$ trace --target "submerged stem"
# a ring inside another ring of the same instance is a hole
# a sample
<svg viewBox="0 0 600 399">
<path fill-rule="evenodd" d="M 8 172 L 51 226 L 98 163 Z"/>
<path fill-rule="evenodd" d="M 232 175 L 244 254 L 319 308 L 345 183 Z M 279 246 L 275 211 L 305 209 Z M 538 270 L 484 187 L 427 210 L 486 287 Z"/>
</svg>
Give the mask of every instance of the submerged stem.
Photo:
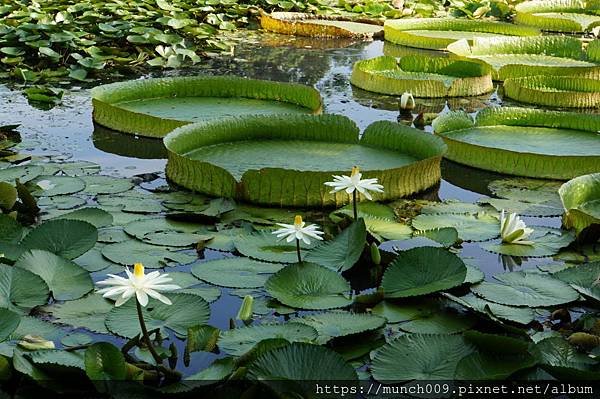
<svg viewBox="0 0 600 399">
<path fill-rule="evenodd" d="M 357 220 L 358 218 L 357 201 L 357 193 L 355 189 L 353 192 L 353 210 L 354 220 Z"/>
<path fill-rule="evenodd" d="M 296 250 L 299 264 L 300 263 L 302 262 L 301 253 L 300 244 L 300 240 L 298 239 L 296 239 Z"/>
<path fill-rule="evenodd" d="M 146 345 L 152 356 L 157 364 L 160 365 L 162 364 L 162 358 L 158 354 L 153 346 L 144 321 L 143 316 L 141 304 L 139 302 L 136 297 L 136 303 L 138 318 L 142 332 L 142 335 Z"/>
</svg>

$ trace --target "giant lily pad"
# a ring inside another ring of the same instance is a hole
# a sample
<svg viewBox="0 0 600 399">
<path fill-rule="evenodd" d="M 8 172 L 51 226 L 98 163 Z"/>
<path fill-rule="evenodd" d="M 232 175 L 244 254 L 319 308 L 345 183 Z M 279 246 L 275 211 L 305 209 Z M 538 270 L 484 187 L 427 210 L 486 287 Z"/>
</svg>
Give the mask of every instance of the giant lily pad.
<svg viewBox="0 0 600 399">
<path fill-rule="evenodd" d="M 473 96 L 480 95 L 492 91 L 493 86 L 488 67 L 480 63 L 442 58 L 434 58 L 423 56 L 409 56 L 403 57 L 398 61 L 394 57 L 382 56 L 371 59 L 359 61 L 354 65 L 351 80 L 352 84 L 362 89 L 379 93 L 394 95 L 400 95 L 405 92 L 409 92 L 418 97 L 440 97 Z"/>
<path fill-rule="evenodd" d="M 559 106 L 563 107 L 582 108 L 600 108 L 600 82 L 596 79 L 582 78 L 571 76 L 526 76 L 528 77 L 510 78 L 505 80 L 503 86 L 505 96 L 522 102 L 554 107 Z"/>
<path fill-rule="evenodd" d="M 313 88 L 294 84 L 254 80 L 235 77 L 219 77 L 197 76 L 172 78 L 148 79 L 111 84 L 94 88 L 92 94 L 95 121 L 114 130 L 150 137 L 162 137 L 175 128 L 190 123 L 247 114 L 316 113 L 322 108 L 319 93 Z"/>
<path fill-rule="evenodd" d="M 163 140 L 169 152 L 167 176 L 176 183 L 193 190 L 212 195 L 239 199 L 262 204 L 298 206 L 316 206 L 339 205 L 349 201 L 346 192 L 331 194 L 324 183 L 332 180 L 332 175 L 348 174 L 354 165 L 360 165 L 365 177 L 378 178 L 385 188 L 384 193 L 374 193 L 375 200 L 386 200 L 405 196 L 422 190 L 436 183 L 440 177 L 439 161 L 445 149 L 443 143 L 430 135 L 424 135 L 421 131 L 391 122 L 377 122 L 369 126 L 359 140 L 358 128 L 348 118 L 336 115 L 313 116 L 299 115 L 277 117 L 253 116 L 192 125 L 176 129 Z"/>
<path fill-rule="evenodd" d="M 263 12 L 260 17 L 261 27 L 267 31 L 284 34 L 300 36 L 335 38 L 341 37 L 360 38 L 374 38 L 383 36 L 383 28 L 377 20 L 369 20 L 365 18 L 360 19 L 344 16 L 324 16 L 306 13 L 284 12 L 275 12 L 268 14 Z"/>
<path fill-rule="evenodd" d="M 382 280 L 381 287 L 386 298 L 398 298 L 424 295 L 453 288 L 462 284 L 465 280 L 467 269 L 460 258 L 444 249 L 433 247 L 420 247 L 400 252 L 398 256 L 385 272 Z"/>
<path fill-rule="evenodd" d="M 563 218 L 563 222 L 566 228 L 573 228 L 578 234 L 592 226 L 596 226 L 600 225 L 600 172 L 587 175 L 579 176 L 562 185 L 559 190 L 559 194 L 565 210 Z"/>
<path fill-rule="evenodd" d="M 500 283 L 483 282 L 472 287 L 471 290 L 478 296 L 493 302 L 506 305 L 521 306 L 540 307 L 558 305 L 574 301 L 579 298 L 579 294 L 566 283 L 555 278 L 537 273 L 513 272 L 496 275 L 494 278 Z"/>
<path fill-rule="evenodd" d="M 536 27 L 548 31 L 577 33 L 591 30 L 594 27 L 600 25 L 600 15 L 598 15 L 598 5 L 595 1 L 575 0 L 538 0 L 534 1 L 526 1 L 515 6 L 516 14 L 514 18 L 515 23 Z"/>
<path fill-rule="evenodd" d="M 481 37 L 493 38 L 507 36 L 532 36 L 539 35 L 539 29 L 497 22 L 461 19 L 427 18 L 388 20 L 384 24 L 385 40 L 397 44 L 413 47 L 438 50 L 443 50 L 452 43 L 460 39 L 471 41 Z"/>
<path fill-rule="evenodd" d="M 582 43 L 576 38 L 560 36 L 544 36 L 540 37 L 504 38 L 477 38 L 471 44 L 464 40 L 457 41 L 448 46 L 448 50 L 457 55 L 468 58 L 478 59 L 488 64 L 492 67 L 493 78 L 499 80 L 518 77 L 541 75 L 556 75 L 560 76 L 575 75 L 595 79 L 600 75 L 600 64 L 587 59 L 582 47 Z"/>
<path fill-rule="evenodd" d="M 247 352 L 259 342 L 266 339 L 281 338 L 291 342 L 310 342 L 317 338 L 317 331 L 311 326 L 304 324 L 291 322 L 283 324 L 266 324 L 237 328 L 230 330 L 222 331 L 219 338 L 218 343 L 219 348 L 232 355 L 236 356 L 240 356 Z"/>
<path fill-rule="evenodd" d="M 600 137 L 597 133 L 600 128 L 600 115 L 585 115 L 577 113 L 515 108 L 486 108 L 477 115 L 475 126 L 464 113 L 447 113 L 437 118 L 434 122 L 435 133 L 444 139 L 449 149 L 446 157 L 456 162 L 483 169 L 515 175 L 555 179 L 568 179 L 600 170 Z"/>
<path fill-rule="evenodd" d="M 265 285 L 268 293 L 285 305 L 302 309 L 328 309 L 344 307 L 349 305 L 353 302 L 349 297 L 350 285 L 344 278 L 332 270 L 310 263 L 302 263 L 285 267 L 268 279 Z"/>
</svg>

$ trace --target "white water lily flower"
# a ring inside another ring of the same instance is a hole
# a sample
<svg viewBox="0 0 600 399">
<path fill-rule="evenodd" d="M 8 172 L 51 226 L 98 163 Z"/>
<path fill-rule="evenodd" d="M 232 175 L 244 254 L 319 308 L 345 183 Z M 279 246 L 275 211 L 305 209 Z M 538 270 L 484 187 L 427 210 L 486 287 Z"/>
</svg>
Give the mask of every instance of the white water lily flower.
<svg viewBox="0 0 600 399">
<path fill-rule="evenodd" d="M 174 284 L 164 284 L 173 281 L 167 274 L 162 274 L 157 271 L 152 272 L 147 275 L 144 272 L 144 266 L 140 263 L 135 264 L 133 273 L 126 269 L 127 278 L 109 274 L 107 275 L 111 278 L 98 282 L 97 285 L 108 287 L 96 291 L 104 296 L 103 297 L 115 300 L 115 306 L 120 306 L 126 302 L 135 295 L 140 304 L 145 307 L 148 303 L 148 296 L 155 298 L 168 305 L 173 304 L 170 300 L 159 292 L 166 292 L 176 290 L 182 288 Z"/>
<path fill-rule="evenodd" d="M 56 187 L 56 185 L 51 183 L 49 180 L 42 180 L 38 182 L 37 181 L 37 186 L 43 190 L 49 190 L 55 187 Z"/>
<path fill-rule="evenodd" d="M 322 231 L 318 230 L 318 226 L 314 224 L 307 225 L 298 214 L 295 218 L 293 225 L 289 224 L 277 223 L 277 225 L 283 228 L 277 230 L 272 233 L 281 239 L 285 238 L 288 243 L 295 239 L 300 240 L 307 244 L 310 244 L 310 238 L 320 240 L 324 239 L 320 235 L 324 234 Z"/>
<path fill-rule="evenodd" d="M 509 213 L 507 217 L 502 209 L 500 221 L 501 226 L 500 229 L 500 233 L 503 243 L 526 245 L 533 245 L 533 241 L 528 241 L 527 238 L 532 234 L 534 230 L 527 227 L 521 218 L 516 213 Z"/>
<path fill-rule="evenodd" d="M 372 197 L 368 191 L 379 192 L 383 192 L 383 186 L 377 183 L 378 179 L 377 178 L 363 179 L 358 167 L 354 166 L 352 169 L 351 176 L 342 175 L 342 176 L 333 175 L 334 179 L 332 182 L 326 182 L 325 185 L 334 188 L 330 193 L 332 194 L 339 191 L 344 190 L 349 194 L 352 194 L 355 190 L 364 195 L 367 199 L 372 200 Z"/>
<path fill-rule="evenodd" d="M 415 101 L 413 96 L 411 92 L 407 92 L 403 93 L 400 99 L 400 109 L 403 110 L 411 110 L 415 108 Z"/>
</svg>

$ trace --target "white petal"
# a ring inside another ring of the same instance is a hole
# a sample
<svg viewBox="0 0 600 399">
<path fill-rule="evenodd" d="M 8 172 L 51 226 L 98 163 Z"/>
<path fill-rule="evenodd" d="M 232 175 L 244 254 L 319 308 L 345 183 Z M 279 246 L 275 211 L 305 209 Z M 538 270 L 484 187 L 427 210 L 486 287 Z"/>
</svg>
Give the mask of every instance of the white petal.
<svg viewBox="0 0 600 399">
<path fill-rule="evenodd" d="M 141 306 L 145 307 L 148 303 L 148 295 L 142 290 L 137 290 L 136 293 L 137 300 L 138 300 Z"/>
</svg>

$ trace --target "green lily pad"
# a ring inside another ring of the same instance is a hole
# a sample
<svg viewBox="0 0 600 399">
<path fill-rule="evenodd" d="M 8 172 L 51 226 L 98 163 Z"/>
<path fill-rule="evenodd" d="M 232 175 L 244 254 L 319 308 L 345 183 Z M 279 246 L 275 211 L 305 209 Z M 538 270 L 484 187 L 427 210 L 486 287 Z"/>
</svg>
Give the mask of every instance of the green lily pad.
<svg viewBox="0 0 600 399">
<path fill-rule="evenodd" d="M 366 18 L 363 18 L 353 21 L 351 17 L 345 16 L 337 16 L 333 15 L 325 17 L 321 17 L 317 14 L 290 12 L 273 12 L 269 14 L 263 12 L 260 19 L 261 27 L 266 31 L 290 35 L 329 38 L 339 38 L 343 37 L 352 38 L 375 38 L 383 36 L 383 27 L 374 19 L 370 20 Z"/>
<path fill-rule="evenodd" d="M 129 179 L 117 178 L 108 176 L 94 175 L 82 176 L 81 178 L 86 184 L 84 192 L 91 195 L 106 194 L 118 194 L 129 190 L 133 188 L 133 184 Z"/>
<path fill-rule="evenodd" d="M 113 216 L 109 213 L 104 210 L 98 208 L 90 207 L 85 207 L 60 215 L 54 219 L 61 219 L 78 220 L 90 223 L 91 224 L 98 228 L 109 226 L 113 223 Z"/>
<path fill-rule="evenodd" d="M 39 249 L 46 250 L 67 259 L 73 259 L 79 257 L 90 249 L 95 245 L 97 238 L 97 229 L 92 225 L 86 222 L 77 220 L 68 220 L 52 220 L 45 222 L 32 230 L 24 237 L 20 244 L 23 249 Z"/>
<path fill-rule="evenodd" d="M 221 286 L 235 288 L 256 288 L 263 287 L 269 277 L 284 267 L 283 264 L 266 263 L 246 258 L 236 257 L 228 258 L 199 263 L 192 266 L 192 272 L 196 277 L 209 283 Z"/>
<path fill-rule="evenodd" d="M 47 302 L 49 295 L 48 287 L 44 280 L 35 274 L 23 269 L 0 264 L 0 308 L 5 308 L 15 312 L 21 313 L 39 305 L 43 305 Z"/>
<path fill-rule="evenodd" d="M 551 256 L 557 254 L 562 248 L 566 247 L 574 241 L 575 237 L 573 232 L 541 226 L 528 226 L 535 230 L 528 239 L 534 243 L 531 245 L 526 245 L 502 243 L 501 240 L 493 241 L 480 244 L 483 249 L 504 255 L 528 257 L 538 257 Z"/>
<path fill-rule="evenodd" d="M 240 356 L 246 353 L 253 348 L 256 344 L 265 339 L 282 338 L 290 342 L 311 342 L 316 339 L 318 335 L 316 329 L 305 324 L 291 322 L 283 324 L 264 324 L 237 328 L 229 330 L 221 331 L 220 337 L 218 343 L 220 349 L 234 356 Z"/>
<path fill-rule="evenodd" d="M 276 392 L 284 392 L 304 397 L 313 393 L 315 381 L 343 381 L 347 383 L 357 382 L 358 378 L 355 370 L 337 353 L 329 349 L 320 346 L 303 343 L 293 343 L 289 345 L 268 351 L 260 356 L 249 365 L 249 378 L 253 380 L 264 381 Z M 322 373 L 325 369 L 328 373 Z"/>
<path fill-rule="evenodd" d="M 69 210 L 80 207 L 86 204 L 86 200 L 82 198 L 77 197 L 68 195 L 63 196 L 59 195 L 57 196 L 49 197 L 45 197 L 38 199 L 38 206 L 42 207 L 55 208 L 61 210 Z"/>
<path fill-rule="evenodd" d="M 565 214 L 563 218 L 563 222 L 566 228 L 573 228 L 578 235 L 591 227 L 600 225 L 600 172 L 587 175 L 579 176 L 569 181 L 560 187 L 559 192 L 561 200 L 565 210 Z"/>
<path fill-rule="evenodd" d="M 364 249 L 366 242 L 366 227 L 363 219 L 361 218 L 354 222 L 331 241 L 324 242 L 317 247 L 313 249 L 306 255 L 305 260 L 309 262 L 315 263 L 335 271 L 342 272 L 351 269 L 359 259 Z"/>
<path fill-rule="evenodd" d="M 208 321 L 210 314 L 210 309 L 208 303 L 200 297 L 195 295 L 179 293 L 171 293 L 167 296 L 172 301 L 172 305 L 167 305 L 151 298 L 148 305 L 143 311 L 144 319 L 147 326 L 148 330 L 160 329 L 163 336 L 168 336 L 166 329 L 173 330 L 177 336 L 186 336 L 188 328 L 199 324 L 203 324 Z M 105 324 L 109 331 L 118 336 L 128 338 L 132 338 L 140 333 L 140 329 L 136 309 L 135 300 L 131 300 L 121 306 L 113 308 L 108 314 L 105 320 Z"/>
<path fill-rule="evenodd" d="M 114 307 L 112 302 L 103 298 L 101 295 L 93 293 L 77 300 L 69 301 L 62 303 L 56 303 L 43 307 L 43 310 L 54 317 L 53 322 L 71 326 L 77 328 L 85 328 L 90 331 L 104 334 L 108 333 L 104 321 L 105 317 Z"/>
<path fill-rule="evenodd" d="M 148 268 L 162 268 L 173 262 L 181 264 L 191 263 L 196 257 L 180 252 L 176 252 L 181 248 L 172 248 L 152 245 L 135 240 L 129 240 L 122 242 L 108 245 L 101 249 L 102 255 L 111 261 L 126 266 L 130 266 L 136 263 L 142 263 Z"/>
<path fill-rule="evenodd" d="M 6 340 L 17 328 L 22 318 L 16 313 L 4 308 L 0 308 L 0 342 Z"/>
<path fill-rule="evenodd" d="M 600 302 L 600 284 L 596 284 L 600 277 L 600 262 L 594 262 L 567 268 L 558 272 L 553 274 L 552 276 L 568 284 L 581 294 L 586 297 L 592 298 Z"/>
<path fill-rule="evenodd" d="M 353 302 L 349 297 L 350 285 L 343 277 L 329 269 L 310 263 L 302 263 L 288 266 L 282 269 L 268 279 L 265 286 L 268 293 L 285 305 L 302 309 L 328 309 L 344 307 L 349 305 Z"/>
<path fill-rule="evenodd" d="M 172 280 L 171 284 L 179 285 L 181 289 L 173 291 L 179 293 L 186 293 L 200 296 L 206 301 L 210 303 L 215 301 L 221 296 L 221 290 L 217 287 L 205 285 L 190 273 L 182 272 L 169 272 L 168 275 Z"/>
<path fill-rule="evenodd" d="M 0 169 L 0 181 L 11 183 L 14 183 L 17 178 L 22 184 L 29 182 L 44 173 L 44 168 L 40 166 L 34 165 L 23 165 L 19 166 L 15 166 L 7 168 Z"/>
<path fill-rule="evenodd" d="M 452 227 L 456 229 L 461 240 L 468 241 L 484 241 L 496 237 L 500 234 L 500 224 L 497 218 L 487 213 L 483 212 L 475 215 L 467 214 L 422 214 L 413 219 L 412 225 L 415 229 L 422 230 L 427 230 L 448 227 Z"/>
<path fill-rule="evenodd" d="M 513 322 L 519 324 L 526 325 L 533 321 L 535 316 L 533 309 L 526 307 L 519 307 L 509 306 L 487 301 L 471 294 L 460 297 L 456 297 L 450 294 L 445 293 L 444 296 L 472 311 L 485 316 L 490 316 L 490 312 L 495 317 L 504 321 Z"/>
<path fill-rule="evenodd" d="M 575 33 L 585 32 L 590 30 L 595 26 L 600 25 L 600 17 L 597 13 L 597 6 L 593 3 L 582 2 L 575 0 L 568 0 L 564 1 L 526 1 L 515 6 L 516 15 L 514 19 L 517 24 L 532 26 L 548 31 Z"/>
<path fill-rule="evenodd" d="M 465 280 L 467 270 L 461 259 L 444 249 L 431 247 L 421 247 L 401 252 L 384 273 L 381 284 L 386 298 L 397 298 L 424 295 L 453 288 L 462 284 Z"/>
<path fill-rule="evenodd" d="M 412 333 L 433 334 L 451 334 L 464 331 L 470 328 L 474 325 L 476 320 L 470 317 L 460 313 L 445 306 L 439 301 L 433 300 L 428 300 L 418 303 L 396 303 L 388 301 L 382 301 L 373 308 L 373 313 L 383 316 L 388 320 L 388 323 L 402 323 L 398 326 L 401 330 Z"/>
<path fill-rule="evenodd" d="M 0 214 L 0 242 L 5 243 L 16 243 L 20 241 L 24 234 L 25 230 L 20 223 L 13 218 L 7 215 Z"/>
<path fill-rule="evenodd" d="M 34 249 L 24 252 L 19 258 L 14 266 L 31 272 L 41 277 L 47 284 L 52 294 L 53 298 L 57 300 L 73 300 L 81 297 L 93 289 L 93 284 L 88 272 L 72 261 L 63 258 L 47 251 Z"/>
<path fill-rule="evenodd" d="M 34 195 L 50 197 L 60 195 L 65 195 L 77 193 L 83 190 L 86 186 L 84 181 L 76 177 L 62 176 L 48 176 L 40 175 L 29 183 L 30 189 Z M 47 189 L 43 187 L 48 187 Z"/>
<path fill-rule="evenodd" d="M 146 218 L 134 221 L 125 225 L 124 229 L 126 233 L 140 240 L 144 240 L 144 238 L 149 236 L 152 237 L 152 234 L 163 232 L 175 232 L 189 234 L 204 232 L 205 226 L 195 223 L 185 222 L 172 220 L 167 218 L 162 217 L 160 218 Z"/>
<path fill-rule="evenodd" d="M 480 297 L 493 302 L 506 305 L 518 306 L 541 307 L 558 305 L 575 301 L 579 298 L 579 294 L 566 283 L 555 278 L 537 273 L 513 272 L 500 274 L 493 277 L 500 283 L 495 283 L 483 282 L 477 285 L 471 287 L 471 291 Z"/>
<path fill-rule="evenodd" d="M 101 249 L 98 247 L 94 247 L 89 251 L 79 257 L 75 258 L 73 261 L 80 266 L 89 272 L 97 272 L 106 269 L 110 267 L 120 266 L 112 262 L 102 256 Z"/>
<path fill-rule="evenodd" d="M 428 380 L 432 381 L 453 380 L 459 363 L 464 357 L 474 352 L 475 348 L 460 335 L 440 335 L 408 334 L 399 337 L 377 349 L 374 354 L 372 364 L 372 376 L 378 381 L 384 383 L 402 382 L 412 380 Z"/>
<path fill-rule="evenodd" d="M 284 240 L 280 240 L 270 232 L 258 232 L 253 234 L 237 235 L 233 237 L 233 243 L 237 251 L 246 256 L 257 259 L 271 262 L 288 263 L 294 263 L 298 261 L 296 250 L 296 242 L 289 243 Z M 300 243 L 302 252 L 314 248 L 317 244 L 313 239 L 309 245 L 302 242 Z"/>
<path fill-rule="evenodd" d="M 590 380 L 597 380 L 600 373 L 596 360 L 579 351 L 562 337 L 550 337 L 537 342 L 533 352 L 543 369 L 548 372 L 556 378 L 563 379 Z"/>
<path fill-rule="evenodd" d="M 510 178 L 506 179 L 493 180 L 488 186 L 489 190 L 497 196 L 509 200 L 540 204 L 547 203 L 560 205 L 560 200 L 558 192 L 561 185 L 560 181 L 534 179 L 528 178 Z"/>
<path fill-rule="evenodd" d="M 503 210 L 509 213 L 515 213 L 522 216 L 535 216 L 544 217 L 561 215 L 563 211 L 559 204 L 552 202 L 533 203 L 507 199 L 487 198 L 478 200 L 479 203 L 488 204 L 495 208 L 499 212 Z"/>
<path fill-rule="evenodd" d="M 385 318 L 375 315 L 363 313 L 355 313 L 340 311 L 331 311 L 323 313 L 313 314 L 293 319 L 293 322 L 305 324 L 314 327 L 318 334 L 317 340 L 320 344 L 324 344 L 334 338 L 356 334 L 379 329 L 385 325 Z"/>
</svg>

